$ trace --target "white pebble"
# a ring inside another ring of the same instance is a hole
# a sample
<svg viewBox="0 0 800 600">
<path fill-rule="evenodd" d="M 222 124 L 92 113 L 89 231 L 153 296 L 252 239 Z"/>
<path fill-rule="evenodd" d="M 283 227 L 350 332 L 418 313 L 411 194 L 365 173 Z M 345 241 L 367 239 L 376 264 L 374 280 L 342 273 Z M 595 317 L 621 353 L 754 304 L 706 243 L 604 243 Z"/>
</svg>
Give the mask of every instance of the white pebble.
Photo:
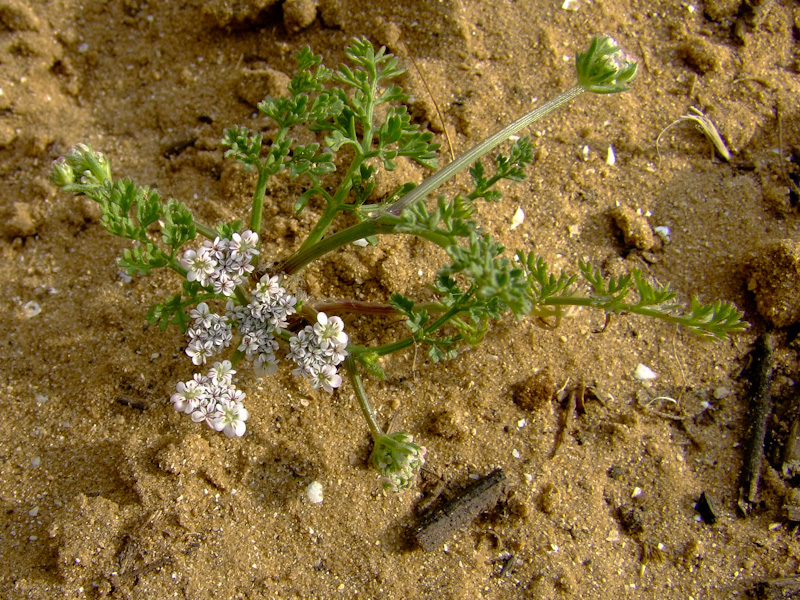
<svg viewBox="0 0 800 600">
<path fill-rule="evenodd" d="M 517 449 L 513 449 L 512 452 L 512 456 L 513 454 L 514 458 L 520 458 L 521 454 L 520 453 Z"/>
<path fill-rule="evenodd" d="M 41 462 L 41 460 L 39 456 L 35 457 L 31 460 L 31 463 L 33 467 L 37 468 L 40 466 Z"/>
<path fill-rule="evenodd" d="M 356 240 L 352 243 L 357 246 L 364 247 L 368 246 L 368 242 L 365 238 L 361 238 L 361 239 Z"/>
<path fill-rule="evenodd" d="M 512 231 L 516 229 L 520 225 L 524 222 L 525 216 L 524 211 L 518 206 L 512 218 L 511 223 L 510 230 Z"/>
<path fill-rule="evenodd" d="M 36 316 L 41 313 L 41 307 L 37 302 L 33 301 L 28 301 L 23 306 L 23 311 L 26 318 L 30 318 Z"/>
<path fill-rule="evenodd" d="M 607 153 L 606 162 L 607 164 L 611 166 L 615 164 L 616 160 L 615 152 L 614 151 L 613 146 L 609 145 Z"/>
<path fill-rule="evenodd" d="M 641 381 L 647 381 L 652 380 L 657 378 L 657 375 L 648 367 L 641 363 L 639 363 L 636 368 L 634 374 L 634 378 Z"/>
<path fill-rule="evenodd" d="M 33 507 L 28 513 L 30 517 L 36 517 L 39 511 L 39 507 L 37 506 Z"/>
<path fill-rule="evenodd" d="M 671 231 L 669 227 L 665 226 L 657 226 L 653 228 L 654 233 L 660 237 L 665 244 L 670 243 L 670 235 Z"/>
<path fill-rule="evenodd" d="M 323 502 L 323 488 L 322 484 L 318 481 L 314 481 L 307 486 L 305 491 L 308 498 L 311 503 L 317 504 Z"/>
<path fill-rule="evenodd" d="M 579 0 L 564 0 L 561 9 L 574 12 L 579 9 Z"/>
<path fill-rule="evenodd" d="M 730 388 L 724 387 L 718 387 L 713 391 L 713 395 L 715 399 L 722 399 L 727 397 L 731 392 Z"/>
</svg>

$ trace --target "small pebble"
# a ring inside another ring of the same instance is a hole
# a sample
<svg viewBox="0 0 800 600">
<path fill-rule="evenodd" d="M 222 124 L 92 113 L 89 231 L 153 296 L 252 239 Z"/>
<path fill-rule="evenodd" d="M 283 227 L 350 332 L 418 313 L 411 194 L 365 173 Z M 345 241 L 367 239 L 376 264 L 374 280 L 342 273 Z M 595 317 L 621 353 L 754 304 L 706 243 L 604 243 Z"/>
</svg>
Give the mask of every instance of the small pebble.
<svg viewBox="0 0 800 600">
<path fill-rule="evenodd" d="M 305 491 L 308 498 L 311 503 L 317 504 L 323 502 L 323 488 L 322 484 L 318 481 L 314 481 L 307 486 Z"/>
<path fill-rule="evenodd" d="M 512 231 L 516 229 L 520 225 L 524 222 L 525 215 L 521 208 L 518 206 L 513 216 L 511 221 L 511 225 L 509 229 Z"/>
<path fill-rule="evenodd" d="M 717 388 L 713 391 L 713 395 L 715 399 L 719 400 L 725 398 L 730 395 L 731 391 L 729 388 L 722 386 Z"/>
<path fill-rule="evenodd" d="M 607 153 L 606 162 L 608 165 L 612 166 L 615 164 L 616 160 L 615 152 L 613 148 L 613 146 L 609 145 Z"/>
<path fill-rule="evenodd" d="M 639 363 L 636 368 L 634 374 L 634 378 L 640 381 L 649 381 L 657 378 L 657 375 L 648 367 L 641 363 Z"/>
<path fill-rule="evenodd" d="M 36 316 L 41 313 L 41 307 L 36 301 L 30 301 L 25 303 L 22 307 L 26 318 L 30 318 Z"/>
</svg>

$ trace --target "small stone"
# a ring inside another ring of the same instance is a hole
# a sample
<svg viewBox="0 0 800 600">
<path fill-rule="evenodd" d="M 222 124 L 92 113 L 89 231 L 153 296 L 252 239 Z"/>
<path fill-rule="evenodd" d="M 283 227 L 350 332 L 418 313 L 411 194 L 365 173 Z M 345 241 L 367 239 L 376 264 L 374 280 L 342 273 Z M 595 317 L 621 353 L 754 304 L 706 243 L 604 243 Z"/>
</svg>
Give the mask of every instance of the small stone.
<svg viewBox="0 0 800 600">
<path fill-rule="evenodd" d="M 730 395 L 731 391 L 728 387 L 720 386 L 713 391 L 713 397 L 718 400 L 725 398 Z"/>
<path fill-rule="evenodd" d="M 313 481 L 307 486 L 305 491 L 308 498 L 310 502 L 314 504 L 318 504 L 323 502 L 323 488 L 322 484 L 318 481 Z"/>
<path fill-rule="evenodd" d="M 758 311 L 765 319 L 777 327 L 785 327 L 800 321 L 800 242 L 788 238 L 768 243 L 761 247 L 756 258 L 753 262 L 748 288 L 754 294 Z"/>
<path fill-rule="evenodd" d="M 549 369 L 544 369 L 513 386 L 512 391 L 513 402 L 523 409 L 531 411 L 537 410 L 547 405 L 551 399 L 555 390 L 555 383 Z"/>
<path fill-rule="evenodd" d="M 283 5 L 283 10 L 284 24 L 290 33 L 295 33 L 310 26 L 316 18 L 317 12 L 317 4 L 316 0 L 286 0 Z"/>
<path fill-rule="evenodd" d="M 650 225 L 647 218 L 626 206 L 618 206 L 611 210 L 610 214 L 614 222 L 622 234 L 625 244 L 630 247 L 645 251 L 649 251 L 655 248 L 657 243 L 656 238 Z"/>
<path fill-rule="evenodd" d="M 8 240 L 18 237 L 24 238 L 32 236 L 37 232 L 38 222 L 33 208 L 29 203 L 23 202 L 14 202 L 4 213 L 2 220 L 2 236 Z"/>
<path fill-rule="evenodd" d="M 649 381 L 657 378 L 657 374 L 644 364 L 639 363 L 636 368 L 634 372 L 634 378 L 640 381 Z"/>
<path fill-rule="evenodd" d="M 721 514 L 717 506 L 717 502 L 711 495 L 703 491 L 695 507 L 705 523 L 712 525 L 716 523 Z"/>
<path fill-rule="evenodd" d="M 283 72 L 269 68 L 262 69 L 242 69 L 237 87 L 237 94 L 239 98 L 254 107 L 267 97 L 280 97 L 288 95 L 288 88 L 291 78 Z"/>
</svg>

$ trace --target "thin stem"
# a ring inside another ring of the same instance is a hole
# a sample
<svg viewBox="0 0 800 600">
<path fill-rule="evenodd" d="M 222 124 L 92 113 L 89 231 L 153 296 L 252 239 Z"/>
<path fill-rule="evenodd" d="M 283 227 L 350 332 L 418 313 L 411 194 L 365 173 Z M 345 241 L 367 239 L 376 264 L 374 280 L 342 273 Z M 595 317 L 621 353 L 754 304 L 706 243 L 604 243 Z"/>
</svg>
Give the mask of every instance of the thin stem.
<svg viewBox="0 0 800 600">
<path fill-rule="evenodd" d="M 388 207 L 387 212 L 393 215 L 400 215 L 404 209 L 431 193 L 459 172 L 479 159 L 508 138 L 559 107 L 574 99 L 587 90 L 583 85 L 577 84 L 563 93 L 530 112 L 481 142 L 438 171 L 392 205 Z"/>
<path fill-rule="evenodd" d="M 343 312 L 354 313 L 368 315 L 381 315 L 386 316 L 403 314 L 389 304 L 344 299 L 335 301 L 315 303 L 312 307 L 319 312 L 332 313 L 337 314 Z M 426 303 L 415 303 L 414 306 L 416 310 L 424 310 L 430 313 L 440 313 L 445 311 L 446 307 L 437 302 L 430 302 Z"/>
<path fill-rule="evenodd" d="M 424 339 L 428 335 L 444 325 L 446 323 L 464 310 L 463 307 L 453 306 L 438 318 L 435 322 L 413 335 L 398 341 L 383 345 L 371 348 L 353 345 L 348 348 L 351 355 L 367 353 L 383 356 L 393 353 L 406 348 Z"/>
<path fill-rule="evenodd" d="M 209 239 L 213 240 L 220 235 L 215 230 L 209 226 L 195 220 L 194 223 L 196 229 L 200 234 Z"/>
<path fill-rule="evenodd" d="M 258 173 L 258 178 L 254 194 L 250 222 L 250 230 L 261 235 L 261 223 L 263 215 L 263 208 L 267 184 L 270 176 L 270 172 L 259 164 Z"/>
<path fill-rule="evenodd" d="M 382 429 L 377 422 L 374 411 L 371 406 L 364 387 L 352 354 L 345 359 L 345 366 L 350 380 L 360 407 L 368 424 L 373 439 L 377 441 L 381 436 L 385 435 Z"/>
</svg>

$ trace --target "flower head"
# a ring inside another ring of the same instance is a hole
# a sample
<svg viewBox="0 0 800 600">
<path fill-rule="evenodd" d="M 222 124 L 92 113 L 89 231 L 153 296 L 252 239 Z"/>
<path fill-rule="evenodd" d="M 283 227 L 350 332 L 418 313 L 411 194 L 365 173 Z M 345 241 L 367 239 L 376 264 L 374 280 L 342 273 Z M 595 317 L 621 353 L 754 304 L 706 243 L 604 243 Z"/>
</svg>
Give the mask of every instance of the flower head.
<svg viewBox="0 0 800 600">
<path fill-rule="evenodd" d="M 636 62 L 627 59 L 624 53 L 612 38 L 608 36 L 599 36 L 592 39 L 591 45 L 586 52 L 577 54 L 576 65 L 579 83 L 589 91 L 596 93 L 614 93 L 629 90 L 629 83 L 636 77 L 638 66 Z"/>
<path fill-rule="evenodd" d="M 373 466 L 378 470 L 385 489 L 390 489 L 397 491 L 407 488 L 411 484 L 424 463 L 424 457 L 426 453 L 426 449 L 414 443 L 412 436 L 404 432 L 399 432 L 391 434 L 382 434 L 376 440 L 372 455 Z"/>
<path fill-rule="evenodd" d="M 193 422 L 204 422 L 217 431 L 223 431 L 227 437 L 238 437 L 243 435 L 246 429 L 245 422 L 250 415 L 243 405 L 245 394 L 233 384 L 233 377 L 236 372 L 229 361 L 215 362 L 206 375 L 196 373 L 191 381 L 177 383 L 175 392 L 170 399 L 176 409 L 189 415 Z"/>
</svg>

